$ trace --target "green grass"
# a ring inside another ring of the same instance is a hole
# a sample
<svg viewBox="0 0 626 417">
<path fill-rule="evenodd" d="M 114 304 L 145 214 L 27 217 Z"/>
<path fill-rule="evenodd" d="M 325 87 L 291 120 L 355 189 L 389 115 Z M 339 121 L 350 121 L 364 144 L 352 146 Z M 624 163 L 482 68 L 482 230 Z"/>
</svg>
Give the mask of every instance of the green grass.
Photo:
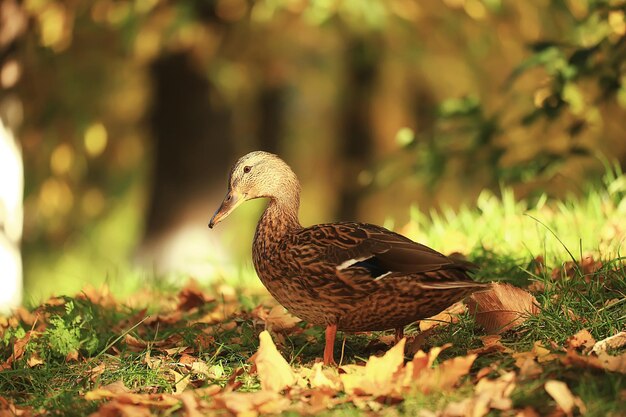
<svg viewBox="0 0 626 417">
<path fill-rule="evenodd" d="M 39 316 L 35 323 L 0 318 L 0 364 L 11 356 L 15 343 L 29 331 L 35 331 L 24 355 L 0 373 L 0 395 L 21 407 L 32 407 L 35 412 L 54 412 L 60 415 L 86 415 L 96 410 L 101 402 L 84 400 L 83 395 L 88 391 L 119 381 L 136 393 L 172 393 L 182 378 L 188 378 L 191 386 L 225 385 L 237 368 L 245 371 L 237 377 L 240 392 L 259 390 L 257 377 L 249 373 L 251 365 L 248 360 L 258 347 L 258 335 L 264 325 L 251 315 L 255 305 L 271 302 L 269 296 L 240 273 L 225 283 L 238 287 L 234 299 L 220 294 L 218 283 L 206 291 L 216 295 L 216 299 L 176 316 L 177 291 L 168 284 L 144 282 L 143 294 L 135 295 L 131 303 L 92 302 L 86 297 L 66 297 L 56 304 L 31 306 Z M 484 281 L 505 281 L 524 287 L 544 288 L 534 293 L 541 309 L 521 326 L 502 335 L 501 344 L 517 352 L 529 351 L 537 340 L 553 352 L 559 352 L 571 336 L 582 329 L 588 329 L 597 341 L 626 329 L 626 268 L 620 254 L 620 246 L 626 234 L 626 177 L 615 168 L 608 170 L 602 185 L 589 190 L 585 197 L 557 203 L 540 196 L 532 202 L 516 200 L 510 190 L 503 189 L 501 199 L 485 191 L 475 207 L 426 216 L 414 208 L 411 223 L 402 230 L 410 236 L 444 251 L 460 250 L 481 267 L 474 278 Z M 531 406 L 541 414 L 551 413 L 556 406 L 543 387 L 547 380 L 556 379 L 564 382 L 587 406 L 587 416 L 626 416 L 623 398 L 626 387 L 626 375 L 597 369 L 567 366 L 558 361 L 542 364 L 541 374 L 532 378 L 519 376 L 512 398 L 515 409 Z M 492 367 L 491 376 L 517 369 L 510 353 L 494 352 L 480 355 L 464 383 L 454 391 L 425 394 L 418 392 L 408 395 L 401 404 L 382 406 L 381 415 L 416 415 L 421 409 L 439 410 L 472 394 L 474 378 L 481 368 Z M 466 312 L 455 325 L 437 328 L 426 340 L 425 349 L 447 343 L 454 345 L 441 354 L 441 360 L 467 354 L 467 350 L 481 348 L 485 333 Z M 276 340 L 284 356 L 293 366 L 308 366 L 323 353 L 323 329 L 300 323 L 298 331 L 293 331 Z M 381 333 L 347 335 L 343 363 L 363 362 L 371 355 L 383 353 L 389 346 L 376 342 Z M 184 355 L 164 351 L 171 346 L 190 347 L 188 355 L 207 365 L 205 372 L 193 372 L 183 363 Z M 344 404 L 322 414 L 328 416 L 358 416 L 368 414 L 350 404 Z M 596 270 L 568 262 L 581 259 L 589 252 L 604 263 Z M 136 348 L 126 341 L 127 335 L 146 342 L 147 346 Z M 167 410 L 151 410 L 158 415 L 178 415 L 180 407 Z M 43 363 L 30 367 L 27 360 L 39 357 Z M 216 312 L 223 314 L 212 322 L 205 317 Z M 340 356 L 341 343 L 337 343 L 335 355 Z M 537 261 L 539 255 L 545 260 L 545 267 Z M 408 333 L 416 332 L 416 326 L 409 326 Z M 93 370 L 103 366 L 103 372 L 95 374 Z"/>
</svg>

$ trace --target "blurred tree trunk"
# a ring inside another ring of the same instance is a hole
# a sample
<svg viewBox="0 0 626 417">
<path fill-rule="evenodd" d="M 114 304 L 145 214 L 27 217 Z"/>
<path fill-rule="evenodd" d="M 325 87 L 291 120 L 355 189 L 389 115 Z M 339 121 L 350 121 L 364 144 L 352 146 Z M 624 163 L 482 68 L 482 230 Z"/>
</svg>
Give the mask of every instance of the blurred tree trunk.
<svg viewBox="0 0 626 417">
<path fill-rule="evenodd" d="M 0 73 L 4 76 L 0 77 L 0 268 L 0 313 L 5 313 L 22 303 L 23 272 L 20 246 L 23 228 L 23 202 L 24 176 L 22 155 L 15 134 L 22 120 L 22 107 L 20 99 L 14 89 L 20 79 L 21 63 L 17 55 L 18 45 L 27 27 L 27 18 L 22 5 L 14 0 L 0 1 Z"/>
<path fill-rule="evenodd" d="M 151 69 L 153 100 L 148 118 L 153 139 L 154 163 L 152 173 L 152 189 L 148 207 L 144 237 L 144 247 L 154 242 L 159 242 L 151 260 L 158 269 L 175 270 L 179 265 L 160 265 L 159 253 L 172 254 L 168 249 L 168 240 L 174 240 L 175 232 L 190 225 L 194 228 L 205 228 L 218 198 L 210 192 L 217 190 L 224 191 L 224 179 L 232 160 L 231 114 L 219 97 L 217 90 L 194 64 L 190 54 L 183 52 L 163 56 L 154 62 Z"/>
<path fill-rule="evenodd" d="M 374 144 L 372 121 L 370 115 L 372 94 L 376 83 L 380 56 L 380 48 L 377 42 L 364 38 L 354 38 L 349 41 L 346 57 L 346 74 L 343 111 L 340 132 L 340 160 L 343 167 L 337 218 L 343 220 L 354 220 L 358 218 L 358 210 L 359 204 L 366 190 L 363 185 L 359 184 L 358 177 L 361 172 L 369 167 L 373 160 Z"/>
<path fill-rule="evenodd" d="M 286 97 L 288 88 L 284 83 L 276 81 L 268 81 L 262 86 L 257 101 L 257 108 L 259 116 L 257 137 L 260 149 L 274 153 L 280 153 L 280 146 L 284 139 L 285 135 L 285 109 Z"/>
</svg>

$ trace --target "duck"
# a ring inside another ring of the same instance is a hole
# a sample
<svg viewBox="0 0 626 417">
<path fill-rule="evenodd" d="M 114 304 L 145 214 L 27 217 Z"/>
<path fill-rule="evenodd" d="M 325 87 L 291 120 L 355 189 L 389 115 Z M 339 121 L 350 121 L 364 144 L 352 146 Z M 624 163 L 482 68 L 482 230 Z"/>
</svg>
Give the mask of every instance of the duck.
<svg viewBox="0 0 626 417">
<path fill-rule="evenodd" d="M 324 365 L 334 365 L 334 347 L 337 331 L 360 332 L 395 330 L 396 343 L 403 338 L 405 326 L 437 314 L 475 291 L 486 288 L 487 284 L 473 281 L 470 275 L 476 266 L 466 261 L 446 256 L 426 246 L 385 228 L 373 224 L 343 221 L 303 227 L 298 218 L 301 187 L 298 178 L 289 165 L 276 155 L 265 151 L 254 151 L 240 157 L 229 172 L 227 194 L 207 225 L 211 229 L 226 218 L 245 201 L 261 198 L 267 199 L 268 203 L 257 225 L 252 244 L 252 260 L 258 276 L 271 295 L 292 314 L 309 323 L 325 327 Z"/>
</svg>

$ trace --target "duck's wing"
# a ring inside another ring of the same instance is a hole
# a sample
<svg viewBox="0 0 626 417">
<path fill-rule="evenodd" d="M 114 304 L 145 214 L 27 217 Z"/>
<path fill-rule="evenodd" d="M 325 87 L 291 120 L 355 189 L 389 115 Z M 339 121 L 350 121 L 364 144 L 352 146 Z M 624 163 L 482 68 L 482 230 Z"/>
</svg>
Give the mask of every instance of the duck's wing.
<svg viewBox="0 0 626 417">
<path fill-rule="evenodd" d="M 338 277 L 344 282 L 358 285 L 374 281 L 380 282 L 409 277 L 424 288 L 457 288 L 481 285 L 472 281 L 465 272 L 474 268 L 471 263 L 450 258 L 424 245 L 415 242 L 401 235 L 375 225 L 356 223 L 336 223 L 319 225 L 304 230 L 311 234 L 316 245 L 320 245 L 319 261 L 334 266 Z"/>
</svg>

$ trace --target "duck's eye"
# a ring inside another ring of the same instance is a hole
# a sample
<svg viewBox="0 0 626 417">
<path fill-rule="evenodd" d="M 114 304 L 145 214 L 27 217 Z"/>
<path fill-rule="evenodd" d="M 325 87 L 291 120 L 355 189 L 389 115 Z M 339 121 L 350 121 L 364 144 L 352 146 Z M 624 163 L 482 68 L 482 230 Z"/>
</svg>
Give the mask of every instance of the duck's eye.
<svg viewBox="0 0 626 417">
<path fill-rule="evenodd" d="M 252 167 L 250 166 L 246 166 L 243 168 L 243 172 L 245 173 L 249 173 L 250 172 Z"/>
</svg>

